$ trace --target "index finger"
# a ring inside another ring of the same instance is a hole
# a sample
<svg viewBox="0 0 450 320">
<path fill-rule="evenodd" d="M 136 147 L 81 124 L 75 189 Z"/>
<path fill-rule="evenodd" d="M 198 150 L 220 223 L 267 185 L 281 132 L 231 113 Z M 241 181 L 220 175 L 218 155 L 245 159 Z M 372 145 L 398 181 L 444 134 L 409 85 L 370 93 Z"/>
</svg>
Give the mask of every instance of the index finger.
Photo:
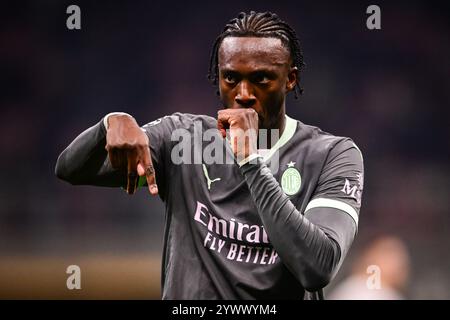
<svg viewBox="0 0 450 320">
<path fill-rule="evenodd" d="M 218 114 L 217 123 L 217 127 L 221 134 L 223 138 L 226 138 L 226 129 L 230 128 L 229 127 L 229 119 L 230 117 L 228 113 L 223 110 L 219 110 Z"/>
<path fill-rule="evenodd" d="M 145 147 L 141 156 L 141 160 L 138 166 L 138 173 L 141 177 L 145 175 L 149 190 L 152 195 L 157 195 L 158 193 L 158 188 L 156 182 L 155 170 L 153 165 L 151 156 L 150 149 L 148 146 L 146 149 Z"/>
</svg>

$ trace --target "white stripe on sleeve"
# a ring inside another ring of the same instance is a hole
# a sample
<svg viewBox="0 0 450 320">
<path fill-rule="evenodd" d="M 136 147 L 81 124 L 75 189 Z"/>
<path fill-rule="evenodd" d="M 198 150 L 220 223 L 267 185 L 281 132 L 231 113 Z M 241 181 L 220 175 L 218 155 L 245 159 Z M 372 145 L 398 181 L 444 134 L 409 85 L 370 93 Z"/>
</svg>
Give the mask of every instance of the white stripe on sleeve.
<svg viewBox="0 0 450 320">
<path fill-rule="evenodd" d="M 358 222 L 359 218 L 357 213 L 355 209 L 346 203 L 342 201 L 332 199 L 322 198 L 318 198 L 311 200 L 308 204 L 305 210 L 305 214 L 309 209 L 321 207 L 326 207 L 338 209 L 345 212 L 352 217 L 358 227 Z"/>
</svg>

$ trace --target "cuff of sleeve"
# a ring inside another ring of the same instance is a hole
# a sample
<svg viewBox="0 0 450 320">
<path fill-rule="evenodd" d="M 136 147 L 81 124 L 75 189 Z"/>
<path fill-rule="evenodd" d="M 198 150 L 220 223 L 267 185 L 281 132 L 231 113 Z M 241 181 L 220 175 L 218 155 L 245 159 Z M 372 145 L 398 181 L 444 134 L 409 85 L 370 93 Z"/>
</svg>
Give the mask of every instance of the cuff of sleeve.
<svg viewBox="0 0 450 320">
<path fill-rule="evenodd" d="M 109 126 L 108 122 L 108 118 L 113 115 L 126 115 L 132 117 L 130 114 L 123 112 L 114 112 L 107 114 L 103 119 L 103 123 L 106 130 L 108 130 Z"/>
<path fill-rule="evenodd" d="M 260 155 L 255 153 L 256 154 L 253 154 L 249 155 L 249 156 L 238 163 L 239 167 L 241 167 L 246 164 L 249 163 L 258 158 L 264 158 Z"/>
</svg>

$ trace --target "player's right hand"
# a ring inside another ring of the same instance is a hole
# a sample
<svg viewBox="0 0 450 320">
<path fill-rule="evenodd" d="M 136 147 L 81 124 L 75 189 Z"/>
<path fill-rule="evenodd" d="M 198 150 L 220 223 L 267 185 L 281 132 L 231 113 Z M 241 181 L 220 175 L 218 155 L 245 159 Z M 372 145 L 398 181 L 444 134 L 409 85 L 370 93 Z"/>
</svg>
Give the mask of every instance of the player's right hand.
<svg viewBox="0 0 450 320">
<path fill-rule="evenodd" d="M 126 190 L 129 195 L 134 194 L 138 184 L 139 176 L 145 175 L 150 193 L 153 195 L 158 195 L 158 190 L 156 182 L 155 173 L 150 152 L 149 142 L 149 138 L 139 126 L 134 118 L 128 115 L 112 115 L 107 118 L 108 126 L 106 138 L 106 148 L 110 161 L 114 169 L 127 169 L 127 183 Z"/>
</svg>

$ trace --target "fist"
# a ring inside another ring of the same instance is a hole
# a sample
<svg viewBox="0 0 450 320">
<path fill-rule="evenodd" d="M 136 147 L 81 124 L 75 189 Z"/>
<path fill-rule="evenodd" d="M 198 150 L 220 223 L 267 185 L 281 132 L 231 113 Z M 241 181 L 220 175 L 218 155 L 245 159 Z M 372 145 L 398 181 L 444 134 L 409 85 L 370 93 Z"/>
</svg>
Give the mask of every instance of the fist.
<svg viewBox="0 0 450 320">
<path fill-rule="evenodd" d="M 231 147 L 238 163 L 250 155 L 257 152 L 257 143 L 258 121 L 259 120 L 257 112 L 251 108 L 239 108 L 235 109 L 226 109 L 218 111 L 218 128 L 225 139 L 227 134 L 226 130 L 229 129 L 230 140 Z"/>
<path fill-rule="evenodd" d="M 156 195 L 158 191 L 156 180 L 149 147 L 149 140 L 147 136 L 131 116 L 114 115 L 108 119 L 109 127 L 107 130 L 105 150 L 107 150 L 109 158 L 113 168 L 122 169 L 127 169 L 127 183 L 126 190 L 128 194 L 133 194 L 137 187 L 139 176 L 145 176 L 146 178 L 149 190 L 152 195 Z"/>
</svg>

